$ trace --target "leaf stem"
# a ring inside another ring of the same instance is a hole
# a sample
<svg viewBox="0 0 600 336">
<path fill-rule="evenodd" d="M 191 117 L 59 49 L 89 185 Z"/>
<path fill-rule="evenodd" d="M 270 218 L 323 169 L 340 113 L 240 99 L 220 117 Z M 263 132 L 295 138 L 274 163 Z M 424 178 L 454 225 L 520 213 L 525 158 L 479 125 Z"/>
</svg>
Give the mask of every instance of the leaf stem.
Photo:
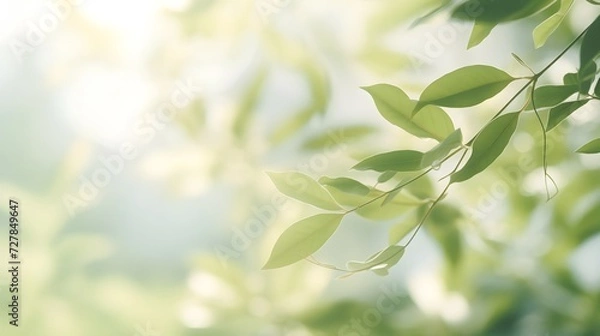
<svg viewBox="0 0 600 336">
<path fill-rule="evenodd" d="M 488 124 L 502 114 L 516 99 L 522 93 L 532 84 L 546 72 L 575 45 L 576 42 L 583 37 L 589 28 L 588 26 L 564 49 L 547 65 L 543 69 L 536 73 L 531 77 L 517 78 L 522 79 L 529 78 L 529 80 L 524 86 L 520 88 L 517 92 L 491 119 Z M 466 143 L 467 146 L 471 146 L 476 137 L 478 136 L 481 131 L 481 129 L 473 138 Z"/>
<path fill-rule="evenodd" d="M 484 127 L 481 128 L 478 133 L 471 138 L 466 144 L 466 146 L 471 146 L 474 141 L 481 131 L 490 123 L 503 113 L 516 99 L 523 92 L 533 83 L 535 76 L 534 76 L 523 86 L 519 89 L 517 93 L 493 116 Z"/>
<path fill-rule="evenodd" d="M 552 177 L 548 172 L 547 151 L 547 131 L 545 126 L 540 116 L 535 103 L 534 95 L 535 89 L 537 82 L 537 78 L 533 81 L 530 99 L 532 103 L 533 110 L 541 128 L 542 132 L 542 163 L 544 175 L 544 182 L 546 191 L 547 201 L 551 200 L 557 193 L 551 196 L 549 189 L 548 180 L 551 181 L 556 190 L 558 190 L 558 187 L 555 181 Z"/>
<path fill-rule="evenodd" d="M 444 198 L 452 183 L 453 182 L 448 182 L 442 191 L 437 198 L 433 201 L 431 205 L 421 219 L 413 233 L 407 242 L 404 246 L 408 247 L 414 239 L 421 228 L 425 222 L 431 214 L 436 205 Z M 451 174 L 457 171 L 465 157 L 468 151 L 464 150 L 457 164 L 453 170 Z"/>
<path fill-rule="evenodd" d="M 388 191 L 382 193 L 382 194 L 375 197 L 351 209 L 347 210 L 343 213 L 345 215 L 349 213 L 353 212 L 374 202 L 400 189 L 426 175 L 434 168 L 429 168 L 423 172 L 407 181 L 406 182 L 399 185 Z"/>
<path fill-rule="evenodd" d="M 528 79 L 527 83 L 521 87 L 495 115 L 490 119 L 486 125 L 490 123 L 502 114 L 531 84 L 532 87 L 530 99 L 537 119 L 543 132 L 543 166 L 545 178 L 545 185 L 548 200 L 551 199 L 548 184 L 549 179 L 557 189 L 556 181 L 547 173 L 547 142 L 546 129 L 535 105 L 534 96 L 535 87 L 539 78 L 545 73 L 577 43 L 577 41 L 583 37 L 590 27 L 587 27 L 565 48 L 548 64 L 541 70 L 530 77 L 520 77 L 514 79 Z M 419 222 L 416 228 L 404 246 L 405 248 L 409 246 L 433 211 L 436 205 L 440 203 L 446 195 L 452 183 L 448 182 L 437 198 L 431 202 L 431 204 Z M 383 193 L 364 203 L 344 212 L 343 215 L 353 212 L 378 200 L 406 186 L 431 172 L 434 169 L 431 167 L 407 181 Z M 484 128 L 485 126 L 462 147 L 459 148 L 448 155 L 438 163 L 441 165 L 459 152 L 463 151 L 462 155 L 450 175 L 457 171 L 465 157 L 469 148 Z M 335 266 L 322 263 L 310 256 L 306 260 L 318 266 L 337 271 L 345 272 L 351 275 L 368 269 L 363 269 L 352 271 L 339 268 Z M 594 99 L 600 99 L 600 97 L 588 94 L 588 96 Z M 527 107 L 527 101 L 521 110 L 522 111 Z"/>
<path fill-rule="evenodd" d="M 556 63 L 569 50 L 574 46 L 577 41 L 583 37 L 588 30 L 589 26 L 586 28 L 562 51 L 545 67 L 539 72 L 534 75 L 536 79 L 540 77 Z"/>
</svg>

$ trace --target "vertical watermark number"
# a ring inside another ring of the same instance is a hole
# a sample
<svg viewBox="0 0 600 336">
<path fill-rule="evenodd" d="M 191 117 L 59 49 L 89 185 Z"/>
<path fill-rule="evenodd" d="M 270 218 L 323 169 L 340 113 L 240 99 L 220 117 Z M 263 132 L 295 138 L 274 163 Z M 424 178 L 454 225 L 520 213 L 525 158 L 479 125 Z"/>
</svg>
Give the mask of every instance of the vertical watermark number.
<svg viewBox="0 0 600 336">
<path fill-rule="evenodd" d="M 19 297 L 20 269 L 21 263 L 19 255 L 19 202 L 13 199 L 9 199 L 8 208 L 9 206 L 8 234 L 9 243 L 8 254 L 8 262 L 9 284 L 8 288 L 9 294 L 8 314 L 9 318 L 9 323 L 11 326 L 18 327 L 19 323 L 20 302 Z"/>
</svg>

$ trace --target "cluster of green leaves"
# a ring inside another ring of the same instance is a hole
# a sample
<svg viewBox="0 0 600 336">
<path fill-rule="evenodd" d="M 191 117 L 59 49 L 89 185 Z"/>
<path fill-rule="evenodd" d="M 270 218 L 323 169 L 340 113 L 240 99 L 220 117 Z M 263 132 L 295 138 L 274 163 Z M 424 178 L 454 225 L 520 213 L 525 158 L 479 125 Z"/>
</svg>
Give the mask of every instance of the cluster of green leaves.
<svg viewBox="0 0 600 336">
<path fill-rule="evenodd" d="M 533 31 L 533 40 L 536 48 L 543 46 L 549 38 L 561 24 L 573 6 L 574 0 L 532 0 L 528 1 L 514 0 L 497 1 L 493 0 L 469 0 L 457 6 L 453 11 L 453 17 L 460 20 L 468 21 L 472 21 L 474 24 L 468 44 L 469 48 L 476 46 L 482 42 L 492 31 L 497 25 L 537 15 L 543 20 Z"/>
<path fill-rule="evenodd" d="M 501 24 L 534 16 L 541 17 L 542 22 L 537 25 L 532 34 L 534 44 L 536 48 L 542 47 L 548 39 L 557 29 L 562 23 L 572 8 L 575 0 L 531 0 L 527 1 L 517 0 L 506 0 L 502 1 L 488 0 L 467 0 L 452 8 L 452 17 L 457 20 L 473 22 L 473 28 L 468 43 L 468 49 L 478 45 L 486 38 L 487 38 L 495 27 Z M 416 20 L 415 25 L 439 12 L 440 10 L 449 7 L 454 3 L 450 0 L 444 0 L 439 6 L 424 16 Z M 592 0 L 586 0 L 593 4 L 599 4 Z"/>
<path fill-rule="evenodd" d="M 534 88 L 538 78 L 534 76 L 532 95 L 532 108 L 539 117 L 538 108 L 549 108 L 547 123 L 541 126 L 547 131 L 550 131 L 573 113 L 587 104 L 591 101 L 600 99 L 600 76 L 597 80 L 599 70 L 596 60 L 600 54 L 600 16 L 588 27 L 582 36 L 582 41 L 580 49 L 580 65 L 577 72 L 564 74 L 563 83 L 559 85 L 548 85 Z M 600 153 L 600 139 L 596 139 L 591 141 L 576 151 L 589 154 Z"/>
<path fill-rule="evenodd" d="M 545 134 L 591 100 L 600 100 L 600 79 L 593 85 L 598 73 L 596 61 L 600 53 L 600 15 L 590 26 L 544 68 L 528 77 L 517 78 L 495 67 L 484 65 L 467 66 L 453 71 L 432 82 L 423 91 L 418 100 L 413 100 L 400 88 L 384 83 L 363 88 L 373 99 L 381 116 L 392 124 L 417 137 L 434 139 L 439 143 L 426 152 L 404 149 L 377 154 L 366 158 L 356 164 L 352 169 L 379 173 L 377 185 L 371 187 L 348 177 L 313 179 L 309 176 L 295 172 L 269 174 L 277 189 L 286 195 L 329 212 L 302 219 L 287 229 L 278 240 L 264 268 L 269 269 L 281 267 L 306 259 L 321 266 L 344 272 L 348 275 L 368 270 L 384 276 L 400 259 L 418 231 L 438 205 L 454 210 L 451 206 L 441 203 L 452 184 L 466 181 L 487 169 L 504 151 L 517 128 L 520 116 L 526 111 L 534 111 L 544 133 L 544 168 L 546 172 Z M 389 245 L 363 261 L 349 261 L 345 268 L 319 263 L 311 255 L 321 248 L 339 227 L 345 215 L 355 213 L 368 219 L 385 220 L 405 215 L 402 222 L 391 229 L 389 236 Z M 452 120 L 443 108 L 465 108 L 475 106 L 493 97 L 517 80 L 528 81 L 520 89 L 471 140 L 464 142 L 461 128 L 456 129 Z M 580 66 L 578 72 L 565 74 L 563 84 L 537 87 L 538 79 L 575 44 L 581 39 Z M 449 174 L 442 179 L 447 181 L 443 191 L 435 198 L 409 192 L 406 187 L 422 178 L 460 152 L 461 156 Z M 523 13 L 532 13 L 552 3 L 550 1 L 515 2 Z M 378 184 L 387 182 L 399 174 L 405 174 L 405 178 L 390 190 L 384 191 L 377 188 Z M 596 139 L 577 150 L 582 153 L 600 153 L 600 139 Z M 515 112 L 505 113 L 507 109 L 521 94 L 527 92 L 525 104 Z M 512 20 L 525 14 L 516 14 L 511 7 L 503 5 L 500 13 L 505 20 Z M 548 109 L 547 123 L 542 122 L 539 109 Z M 469 151 L 470 155 L 465 165 L 461 164 Z M 522 65 L 527 66 L 518 56 L 513 55 Z M 481 21 L 492 14 L 481 15 Z M 494 7 L 494 2 L 483 2 Z M 398 244 L 408 237 L 404 245 Z M 553 179 L 546 173 L 545 178 Z"/>
</svg>

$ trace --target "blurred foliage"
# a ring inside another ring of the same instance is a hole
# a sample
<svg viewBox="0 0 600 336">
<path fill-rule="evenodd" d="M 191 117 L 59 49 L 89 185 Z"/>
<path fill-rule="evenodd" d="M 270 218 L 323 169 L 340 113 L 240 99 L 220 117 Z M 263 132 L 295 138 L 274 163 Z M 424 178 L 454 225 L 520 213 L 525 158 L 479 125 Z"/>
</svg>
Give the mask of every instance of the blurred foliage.
<svg viewBox="0 0 600 336">
<path fill-rule="evenodd" d="M 25 128 L 19 118 L 2 125 L 3 134 L 11 135 L 18 130 L 35 141 L 20 145 L 24 159 L 34 152 L 54 156 L 21 163 L 12 171 L 1 171 L 2 199 L 17 195 L 23 204 L 24 227 L 23 320 L 19 331 L 0 325 L 2 335 L 292 335 L 596 335 L 600 329 L 600 276 L 596 266 L 600 242 L 600 175 L 597 154 L 585 157 L 574 152 L 598 136 L 597 100 L 584 104 L 567 119 L 554 112 L 557 125 L 546 133 L 542 132 L 532 107 L 524 110 L 509 146 L 486 171 L 440 199 L 411 248 L 394 254 L 376 273 L 384 278 L 365 272 L 340 280 L 335 267 L 319 260 L 341 263 L 356 257 L 371 270 L 380 253 L 365 259 L 371 252 L 406 240 L 442 188 L 440 180 L 447 172 L 432 161 L 432 173 L 406 185 L 416 174 L 411 171 L 348 172 L 358 161 L 378 153 L 413 147 L 424 153 L 449 155 L 447 148 L 435 147 L 457 127 L 471 137 L 503 103 L 493 99 L 465 112 L 447 111 L 455 125 L 432 137 L 419 126 L 435 124 L 424 112 L 439 111 L 431 105 L 411 116 L 418 102 L 408 96 L 426 87 L 416 75 L 392 101 L 411 110 L 394 120 L 377 104 L 359 105 L 361 118 L 348 111 L 357 100 L 346 97 L 345 85 L 398 84 L 416 68 L 414 55 L 399 37 L 422 29 L 435 29 L 448 24 L 474 24 L 467 47 L 502 36 L 489 33 L 532 34 L 528 52 L 528 66 L 539 70 L 574 38 L 575 9 L 598 13 L 591 1 L 357 1 L 351 2 L 194 0 L 183 8 L 162 11 L 160 25 L 167 33 L 157 35 L 149 56 L 140 65 L 161 90 L 187 72 L 217 73 L 204 79 L 210 88 L 178 113 L 176 123 L 184 137 L 143 150 L 134 175 L 148 165 L 159 181 L 145 181 L 149 189 L 126 183 L 118 190 L 111 186 L 84 212 L 71 217 L 63 203 L 63 196 L 79 186 L 100 147 L 75 138 L 57 154 L 48 145 L 63 129 L 46 130 L 47 140 L 35 136 L 49 126 Z M 296 169 L 315 181 L 341 206 L 355 206 L 374 197 L 383 197 L 342 224 L 329 250 L 317 255 L 319 267 L 307 262 L 276 270 L 259 271 L 276 239 L 292 221 L 316 214 L 314 207 L 287 201 L 257 227 L 251 226 L 278 193 L 263 171 Z M 118 52 L 100 26 L 76 14 L 59 33 L 80 42 L 80 60 L 116 65 Z M 570 53 L 564 57 L 570 81 L 543 84 L 577 88 L 570 95 L 598 94 L 597 69 L 592 67 L 599 44 L 597 37 L 587 41 L 582 61 Z M 128 253 L 147 244 L 160 251 L 160 243 L 187 238 L 199 240 L 193 251 L 186 250 L 153 262 L 151 274 L 141 272 L 142 265 L 126 263 Z M 153 216 L 160 202 L 149 208 L 111 197 L 120 192 L 146 193 L 164 183 L 175 196 L 167 219 Z M 191 224 L 203 234 L 181 231 L 180 223 L 194 221 L 200 199 L 183 191 L 197 184 L 207 184 L 203 192 L 226 210 L 225 224 L 207 216 Z M 119 228 L 136 224 L 124 219 L 128 206 L 158 221 L 159 242 L 151 241 L 146 222 L 136 238 L 121 242 L 112 236 Z M 61 91 L 50 84 L 60 84 L 76 67 L 70 53 L 49 74 L 33 66 L 34 82 L 44 78 L 48 96 Z M 43 120 L 43 94 L 28 90 L 27 101 L 38 105 L 17 108 L 27 122 Z M 560 189 L 554 199 L 547 201 L 543 183 L 546 164 Z M 450 72 L 458 61 L 447 51 L 432 70 L 419 67 L 417 71 Z M 563 100 L 538 111 L 545 122 Z M 55 177 L 40 187 L 30 180 L 50 173 Z M 17 157 L 8 141 L 1 148 L 6 157 Z M 384 124 L 385 120 L 414 134 L 421 140 Z M 511 46 L 503 46 L 489 53 L 510 53 Z M 446 113 L 440 110 L 437 121 L 447 126 Z M 547 136 L 546 160 L 542 154 L 543 133 Z M 192 201 L 194 209 L 176 207 L 184 201 Z M 173 272 L 173 264 L 186 264 L 183 272 Z M 60 47 L 58 38 L 49 42 L 49 49 Z M 92 207 L 108 203 L 99 215 Z M 399 191 L 383 199 L 384 189 Z M 85 221 L 101 222 L 102 231 Z M 460 15 L 481 10 L 481 16 Z M 540 85 L 532 95 L 544 93 Z M 526 98 L 514 104 L 527 106 Z"/>
</svg>

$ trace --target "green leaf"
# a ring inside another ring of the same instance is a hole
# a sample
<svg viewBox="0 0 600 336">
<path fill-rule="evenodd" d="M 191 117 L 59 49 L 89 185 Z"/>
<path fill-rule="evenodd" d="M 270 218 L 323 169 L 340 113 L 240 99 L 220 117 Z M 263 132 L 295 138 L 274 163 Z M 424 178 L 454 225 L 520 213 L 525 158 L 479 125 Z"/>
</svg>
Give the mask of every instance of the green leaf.
<svg viewBox="0 0 600 336">
<path fill-rule="evenodd" d="M 412 59 L 407 55 L 386 45 L 375 39 L 370 39 L 361 45 L 355 56 L 357 61 L 363 66 L 374 73 L 383 75 L 388 74 L 392 71 L 396 71 L 411 65 Z"/>
<path fill-rule="evenodd" d="M 461 170 L 452 175 L 451 180 L 452 183 L 465 181 L 476 175 L 484 170 L 499 157 L 509 142 L 516 129 L 519 117 L 519 113 L 510 113 L 501 116 L 495 119 L 482 129 L 475 139 L 472 148 L 472 155 Z"/>
<path fill-rule="evenodd" d="M 381 174 L 378 178 L 377 182 L 380 183 L 384 183 L 388 181 L 396 176 L 398 172 L 393 171 L 389 171 Z"/>
<path fill-rule="evenodd" d="M 600 43 L 597 41 L 600 41 L 600 14 L 588 28 L 588 29 L 583 38 L 580 50 L 580 70 L 583 69 L 591 62 L 600 54 Z"/>
<path fill-rule="evenodd" d="M 286 266 L 301 260 L 311 255 L 321 248 L 333 234 L 339 226 L 343 218 L 343 214 L 321 214 L 306 218 L 297 222 L 284 231 L 277 241 L 266 264 L 264 265 L 263 269 L 272 269 Z"/>
<path fill-rule="evenodd" d="M 559 105 L 551 109 L 549 113 L 547 125 L 547 131 L 549 131 L 555 127 L 574 112 L 586 104 L 589 100 L 582 100 L 571 102 L 566 102 Z"/>
<path fill-rule="evenodd" d="M 450 0 L 442 0 L 440 4 L 436 7 L 428 12 L 422 16 L 413 21 L 410 26 L 412 28 L 417 26 L 430 19 L 436 14 L 450 5 L 453 2 Z"/>
<path fill-rule="evenodd" d="M 586 67 L 581 69 L 578 73 L 579 91 L 580 93 L 587 94 L 594 80 L 597 71 L 597 67 L 595 62 L 590 62 Z"/>
<path fill-rule="evenodd" d="M 406 181 L 404 180 L 403 180 L 386 196 L 382 203 L 382 205 L 384 205 L 393 200 L 403 189 L 403 187 L 402 187 Z"/>
<path fill-rule="evenodd" d="M 594 94 L 598 97 L 600 97 L 600 78 L 599 78 L 595 85 Z"/>
<path fill-rule="evenodd" d="M 380 172 L 394 171 L 398 172 L 407 171 L 414 171 L 422 169 L 421 163 L 424 155 L 422 152 L 411 150 L 399 150 L 375 155 L 367 158 L 355 165 L 352 169 L 363 170 L 372 170 Z"/>
<path fill-rule="evenodd" d="M 319 183 L 335 188 L 343 192 L 348 193 L 360 195 L 368 195 L 371 189 L 363 184 L 353 179 L 344 177 L 336 178 L 323 177 L 319 179 Z"/>
<path fill-rule="evenodd" d="M 346 264 L 349 271 L 356 272 L 369 270 L 373 270 L 373 271 L 385 269 L 386 270 L 397 264 L 402 257 L 405 251 L 405 246 L 400 246 L 392 245 L 377 253 L 369 258 L 365 262 L 355 261 L 350 261 Z"/>
<path fill-rule="evenodd" d="M 440 245 L 449 264 L 455 267 L 459 264 L 463 253 L 461 236 L 459 228 L 457 226 L 457 220 L 462 217 L 462 213 L 456 208 L 445 203 L 441 203 L 432 209 L 430 219 L 430 223 L 425 227 L 427 231 Z"/>
<path fill-rule="evenodd" d="M 420 96 L 420 100 L 413 112 L 415 114 L 423 107 L 430 104 L 448 107 L 462 108 L 476 105 L 494 96 L 500 92 L 510 83 L 516 79 L 503 71 L 494 67 L 485 65 L 474 65 L 461 68 L 447 74 L 436 80 L 427 87 Z"/>
<path fill-rule="evenodd" d="M 447 137 L 454 130 L 454 126 L 449 116 L 440 108 L 432 106 L 426 108 L 418 115 L 411 118 L 411 113 L 416 106 L 416 102 L 410 99 L 401 89 L 385 83 L 362 88 L 369 93 L 372 97 L 380 114 L 390 123 L 399 127 L 411 134 L 421 138 L 431 138 L 440 141 Z"/>
<path fill-rule="evenodd" d="M 391 198 L 388 202 L 384 203 L 384 193 L 376 189 L 371 190 L 369 194 L 363 196 L 355 194 L 342 192 L 341 190 L 330 186 L 325 186 L 338 203 L 352 208 L 359 207 L 355 212 L 360 216 L 372 220 L 386 220 L 395 218 L 411 210 L 416 206 L 422 205 L 425 201 L 419 199 L 407 193 L 398 193 Z"/>
<path fill-rule="evenodd" d="M 429 176 L 423 176 L 411 182 L 411 183 L 405 186 L 406 190 L 417 197 L 421 199 L 430 199 L 435 198 L 436 194 L 434 184 Z M 417 177 L 419 175 L 413 175 L 411 178 Z"/>
<path fill-rule="evenodd" d="M 579 82 L 577 73 L 568 73 L 563 76 L 563 81 L 564 85 L 568 86 L 575 85 L 579 85 Z"/>
<path fill-rule="evenodd" d="M 591 141 L 586 144 L 577 150 L 578 153 L 593 154 L 600 153 L 600 138 Z"/>
<path fill-rule="evenodd" d="M 331 93 L 331 84 L 326 71 L 314 60 L 308 61 L 308 60 L 299 65 L 304 75 L 310 90 L 310 97 L 312 97 L 312 105 L 319 115 L 323 115 L 326 113 Z"/>
<path fill-rule="evenodd" d="M 484 39 L 488 37 L 491 32 L 496 25 L 488 22 L 483 22 L 476 20 L 474 23 L 473 28 L 470 35 L 467 47 L 468 50 L 480 44 Z"/>
<path fill-rule="evenodd" d="M 436 7 L 428 12 L 424 15 L 418 18 L 410 24 L 410 27 L 413 28 L 432 18 L 433 16 L 443 9 L 447 7 L 452 4 L 452 0 L 442 0 L 442 2 Z"/>
<path fill-rule="evenodd" d="M 511 53 L 511 56 L 521 65 L 525 68 L 530 69 L 531 69 L 526 63 L 523 59 L 514 53 Z"/>
<path fill-rule="evenodd" d="M 535 104 L 536 108 L 540 108 L 554 106 L 562 102 L 572 95 L 578 91 L 578 87 L 574 85 L 569 86 L 557 85 L 550 85 L 537 88 L 534 92 L 533 97 Z"/>
<path fill-rule="evenodd" d="M 424 154 L 422 159 L 421 166 L 424 167 L 429 167 L 433 165 L 438 161 L 443 159 L 453 150 L 457 148 L 462 145 L 463 136 L 461 130 L 457 129 L 442 142 L 429 151 Z"/>
<path fill-rule="evenodd" d="M 554 14 L 549 17 L 535 28 L 533 32 L 533 36 L 535 48 L 539 48 L 544 45 L 549 37 L 560 25 L 563 21 L 570 10 L 575 0 L 560 0 L 560 9 Z"/>
<path fill-rule="evenodd" d="M 372 196 L 377 196 L 382 192 L 376 189 L 372 189 L 367 195 L 359 195 L 355 193 L 351 193 L 345 192 L 335 187 L 328 185 L 323 185 L 326 189 L 338 203 L 344 206 L 353 208 L 362 204 L 368 201 Z"/>
<path fill-rule="evenodd" d="M 326 210 L 343 210 L 335 201 L 326 189 L 313 179 L 307 175 L 297 172 L 289 172 L 283 173 L 269 172 L 268 174 L 278 190 L 282 193 L 297 200 L 313 205 Z"/>
<path fill-rule="evenodd" d="M 421 200 L 409 194 L 398 192 L 389 201 L 384 204 L 384 197 L 379 198 L 375 201 L 357 209 L 356 213 L 362 217 L 374 220 L 387 220 L 396 218 L 414 209 L 414 208 L 423 204 L 428 201 Z"/>
<path fill-rule="evenodd" d="M 381 276 L 385 276 L 389 275 L 389 268 L 393 266 L 392 264 L 391 266 L 387 266 L 383 268 L 372 268 L 371 271 L 375 274 Z"/>
<path fill-rule="evenodd" d="M 527 1 L 519 0 L 506 0 L 502 1 L 490 0 L 470 0 L 457 7 L 453 13 L 453 18 L 466 21 L 474 21 L 474 25 L 468 43 L 468 49 L 480 44 L 490 33 L 496 25 L 500 23 L 515 20 L 529 16 L 542 10 L 552 4 L 556 0 L 531 0 Z"/>
<path fill-rule="evenodd" d="M 350 125 L 352 126 L 347 126 L 330 129 L 314 136 L 310 138 L 303 143 L 302 148 L 306 150 L 320 150 L 326 148 L 338 146 L 359 140 L 374 133 L 377 129 L 375 127 L 362 125 Z"/>
<path fill-rule="evenodd" d="M 458 19 L 471 21 L 472 20 L 478 20 L 484 22 L 498 23 L 516 20 L 530 16 L 542 10 L 556 1 L 554 0 L 505 0 L 501 1 L 493 0 L 468 0 L 456 8 L 453 13 L 453 17 Z"/>
</svg>

